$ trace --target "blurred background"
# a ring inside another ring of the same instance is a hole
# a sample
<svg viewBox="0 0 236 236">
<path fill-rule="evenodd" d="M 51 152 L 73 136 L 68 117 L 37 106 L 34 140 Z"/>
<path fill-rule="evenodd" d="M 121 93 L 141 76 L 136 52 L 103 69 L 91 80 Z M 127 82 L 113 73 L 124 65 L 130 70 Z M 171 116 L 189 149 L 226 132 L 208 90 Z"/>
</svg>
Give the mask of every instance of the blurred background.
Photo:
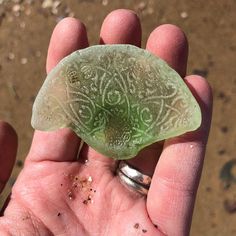
<svg viewBox="0 0 236 236">
<path fill-rule="evenodd" d="M 213 89 L 214 97 L 214 106 L 212 127 L 201 181 L 194 213 L 191 235 L 196 236 L 202 235 L 211 236 L 223 235 L 227 236 L 236 235 L 236 158 L 235 154 L 236 146 L 236 98 L 233 98 L 236 94 L 236 4 L 236 0 L 190 0 L 82 0 L 0 0 L 0 119 L 5 120 L 13 125 L 19 136 L 19 148 L 14 171 L 8 183 L 6 190 L 0 197 L 0 203 L 2 204 L 23 165 L 24 159 L 28 152 L 33 132 L 30 124 L 32 104 L 39 89 L 46 75 L 45 70 L 45 63 L 50 36 L 55 25 L 63 18 L 68 16 L 77 17 L 87 25 L 89 40 L 91 45 L 98 43 L 100 27 L 105 16 L 111 11 L 118 8 L 126 8 L 134 10 L 140 16 L 143 32 L 143 47 L 145 46 L 148 35 L 156 26 L 166 23 L 176 24 L 184 30 L 189 40 L 189 55 L 188 74 L 198 74 L 204 76 L 210 83 Z"/>
</svg>

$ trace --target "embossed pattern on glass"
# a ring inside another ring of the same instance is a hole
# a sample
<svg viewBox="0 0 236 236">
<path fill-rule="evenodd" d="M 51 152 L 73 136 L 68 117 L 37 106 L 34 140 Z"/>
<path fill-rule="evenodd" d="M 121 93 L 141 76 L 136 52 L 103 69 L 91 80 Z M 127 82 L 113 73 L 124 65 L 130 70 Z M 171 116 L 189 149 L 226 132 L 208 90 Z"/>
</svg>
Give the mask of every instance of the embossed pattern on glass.
<svg viewBox="0 0 236 236">
<path fill-rule="evenodd" d="M 36 98 L 33 108 L 32 125 L 36 130 L 51 131 L 66 127 L 70 128 L 90 146 L 104 155 L 117 159 L 128 159 L 134 157 L 142 148 L 155 142 L 183 134 L 183 133 L 197 129 L 201 123 L 201 112 L 198 104 L 181 77 L 162 60 L 149 52 L 131 45 L 99 45 L 79 50 L 64 58 L 48 75 Z"/>
</svg>

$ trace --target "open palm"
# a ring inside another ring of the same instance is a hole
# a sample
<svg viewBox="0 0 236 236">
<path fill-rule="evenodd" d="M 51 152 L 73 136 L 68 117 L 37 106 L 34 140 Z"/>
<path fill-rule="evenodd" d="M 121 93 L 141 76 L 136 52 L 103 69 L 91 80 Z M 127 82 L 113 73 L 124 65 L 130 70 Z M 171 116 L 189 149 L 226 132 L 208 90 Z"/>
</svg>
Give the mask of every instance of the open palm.
<svg viewBox="0 0 236 236">
<path fill-rule="evenodd" d="M 87 235 L 172 235 L 188 235 L 192 216 L 194 202 L 200 176 L 209 129 L 211 116 L 211 91 L 205 80 L 198 76 L 188 76 L 184 79 L 201 106 L 203 118 L 201 128 L 197 131 L 166 141 L 161 156 L 159 157 L 159 145 L 155 144 L 145 149 L 134 159 L 130 162 L 144 173 L 153 175 L 151 186 L 146 198 L 124 186 L 116 175 L 117 162 L 101 155 L 91 148 L 85 145 L 77 158 L 81 140 L 72 131 L 65 129 L 54 132 L 35 132 L 30 151 L 26 159 L 24 167 L 13 188 L 11 196 L 3 211 L 3 215 L 0 219 L 0 235 L 66 235 L 70 236 Z M 147 44 L 147 50 L 163 58 L 183 77 L 185 76 L 188 50 L 187 40 L 180 29 L 172 25 L 161 25 L 150 34 Z M 48 52 L 47 71 L 51 70 L 62 58 L 74 51 L 88 46 L 88 42 L 85 27 L 80 21 L 72 18 L 66 18 L 57 25 L 52 35 Z M 133 12 L 126 10 L 116 10 L 108 15 L 103 23 L 100 35 L 100 42 L 106 44 L 123 43 L 141 46 L 141 26 L 138 18 Z M 0 123 L 0 145 L 5 152 L 0 154 L 0 171 L 1 191 L 9 176 L 13 165 L 16 146 L 16 136 L 13 130 L 5 123 Z"/>
</svg>

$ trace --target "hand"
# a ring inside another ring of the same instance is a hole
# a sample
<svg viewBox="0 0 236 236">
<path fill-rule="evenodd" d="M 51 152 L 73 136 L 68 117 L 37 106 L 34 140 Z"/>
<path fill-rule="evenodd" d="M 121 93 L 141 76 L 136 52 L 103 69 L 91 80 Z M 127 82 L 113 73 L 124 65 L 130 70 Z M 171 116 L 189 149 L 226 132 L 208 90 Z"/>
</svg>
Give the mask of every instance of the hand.
<svg viewBox="0 0 236 236">
<path fill-rule="evenodd" d="M 4 214 L 0 219 L 0 235 L 66 235 L 70 236 L 87 235 L 129 235 L 188 235 L 190 227 L 196 193 L 202 167 L 211 118 L 211 89 L 204 78 L 193 75 L 185 77 L 187 63 L 188 49 L 187 39 L 180 29 L 172 25 L 163 25 L 156 28 L 149 36 L 146 48 L 154 54 L 159 56 L 165 60 L 181 75 L 201 106 L 203 118 L 201 127 L 196 131 L 165 141 L 162 153 L 158 156 L 159 144 L 154 144 L 140 152 L 137 158 L 129 161 L 144 172 L 153 175 L 151 186 L 146 198 L 126 188 L 115 174 L 117 163 L 113 160 L 105 157 L 89 147 L 83 148 L 78 161 L 77 156 L 80 140 L 71 130 L 65 129 L 54 132 L 45 132 L 35 131 L 33 141 L 23 169 L 14 185 L 8 204 L 4 210 Z M 47 68 L 47 73 L 64 57 L 74 51 L 89 46 L 85 26 L 78 20 L 71 18 L 66 18 L 57 25 L 52 35 L 48 51 Z M 106 44 L 133 44 L 137 46 L 141 46 L 141 26 L 138 18 L 133 12 L 126 10 L 116 10 L 108 15 L 102 25 L 100 36 L 100 42 Z M 16 135 L 8 125 L 2 125 L 9 128 L 0 128 L 0 140 L 1 150 L 6 151 L 0 155 L 0 175 L 1 191 L 10 174 L 13 165 L 16 147 Z"/>
</svg>

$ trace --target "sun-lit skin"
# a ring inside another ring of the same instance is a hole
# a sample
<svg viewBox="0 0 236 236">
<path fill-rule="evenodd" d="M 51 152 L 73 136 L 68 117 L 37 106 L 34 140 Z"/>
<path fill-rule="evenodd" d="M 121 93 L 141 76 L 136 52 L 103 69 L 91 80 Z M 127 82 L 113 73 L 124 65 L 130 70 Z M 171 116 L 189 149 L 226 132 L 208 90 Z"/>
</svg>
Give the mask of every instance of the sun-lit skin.
<svg viewBox="0 0 236 236">
<path fill-rule="evenodd" d="M 163 25 L 156 28 L 149 36 L 146 49 L 164 59 L 181 75 L 200 105 L 202 112 L 202 125 L 197 131 L 165 141 L 162 153 L 159 158 L 159 145 L 154 144 L 140 152 L 137 158 L 130 160 L 132 164 L 146 173 L 153 174 L 151 186 L 146 199 L 131 191 L 121 184 L 118 177 L 114 175 L 117 164 L 114 160 L 105 157 L 87 146 L 83 148 L 78 162 L 77 155 L 80 142 L 79 137 L 66 128 L 55 132 L 45 132 L 35 131 L 33 141 L 23 169 L 14 186 L 8 205 L 6 204 L 3 215 L 0 219 L 0 235 L 76 235 L 130 235 L 188 235 L 190 227 L 196 193 L 201 172 L 211 119 L 212 99 L 210 87 L 204 78 L 193 75 L 185 77 L 187 63 L 188 47 L 186 37 L 178 27 L 171 25 Z M 52 35 L 48 50 L 47 67 L 47 73 L 64 57 L 74 51 L 89 46 L 85 27 L 78 19 L 66 18 L 57 25 Z M 126 10 L 116 10 L 109 14 L 104 21 L 100 33 L 100 42 L 106 44 L 117 43 L 125 43 L 140 46 L 141 42 L 141 26 L 138 18 L 133 12 Z M 11 172 L 16 154 L 17 140 L 14 130 L 5 123 L 0 123 L 0 145 L 1 149 L 0 158 L 0 186 L 2 190 Z M 81 185 L 84 180 L 89 180 L 89 186 L 97 192 L 90 193 L 88 188 Z M 88 194 L 92 200 L 85 204 Z M 74 187 L 76 182 L 79 187 Z"/>
</svg>

